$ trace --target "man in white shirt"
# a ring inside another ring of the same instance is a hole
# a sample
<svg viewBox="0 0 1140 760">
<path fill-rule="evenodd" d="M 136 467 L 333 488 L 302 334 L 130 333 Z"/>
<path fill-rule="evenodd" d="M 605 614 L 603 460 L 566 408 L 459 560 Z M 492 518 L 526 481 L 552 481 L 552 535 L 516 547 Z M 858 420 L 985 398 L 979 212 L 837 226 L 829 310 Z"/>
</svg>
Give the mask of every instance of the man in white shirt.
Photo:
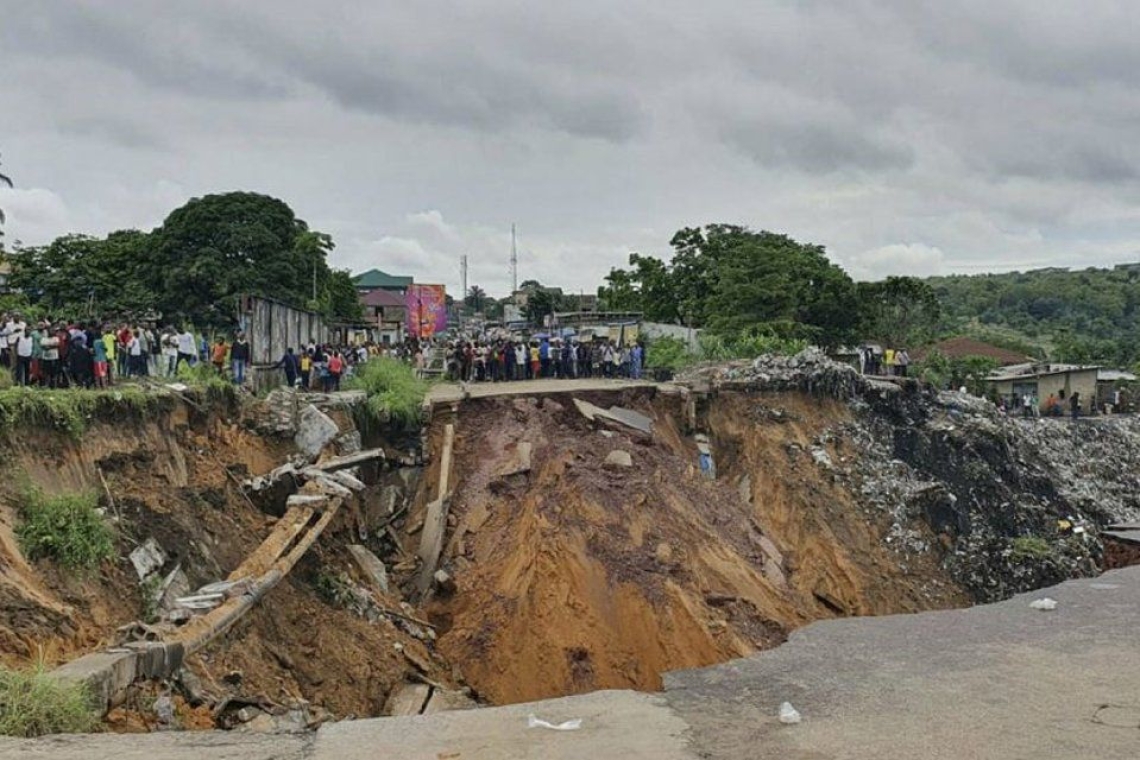
<svg viewBox="0 0 1140 760">
<path fill-rule="evenodd" d="M 196 362 L 196 344 L 194 336 L 188 329 L 184 329 L 177 337 L 177 356 L 175 370 L 184 360 L 191 368 Z"/>
<path fill-rule="evenodd" d="M 33 338 L 25 332 L 20 333 L 15 343 L 16 365 L 16 380 L 19 385 L 26 386 L 30 380 L 32 352 L 33 352 Z"/>
</svg>

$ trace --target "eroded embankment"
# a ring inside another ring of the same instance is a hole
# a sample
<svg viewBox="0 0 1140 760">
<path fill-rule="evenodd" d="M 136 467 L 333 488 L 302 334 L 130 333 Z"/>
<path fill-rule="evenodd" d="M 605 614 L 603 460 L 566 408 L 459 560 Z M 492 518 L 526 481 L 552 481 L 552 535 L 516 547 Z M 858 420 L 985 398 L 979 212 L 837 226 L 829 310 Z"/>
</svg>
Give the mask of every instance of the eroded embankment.
<svg viewBox="0 0 1140 760">
<path fill-rule="evenodd" d="M 32 430 L 4 444 L 8 464 L 0 505 L 0 664 L 19 667 L 41 660 L 49 667 L 126 640 L 120 627 L 157 618 L 154 581 L 176 574 L 182 594 L 227 577 L 272 531 L 283 504 L 253 503 L 240 486 L 249 475 L 263 474 L 297 454 L 291 436 L 267 434 L 236 410 L 178 403 L 146 415 L 94 419 L 80 438 L 55 430 Z M 376 485 L 345 509 L 289 575 L 222 638 L 189 659 L 172 684 L 141 684 L 108 718 L 116 729 L 139 730 L 155 725 L 154 696 L 174 685 L 178 713 L 174 725 L 185 728 L 212 727 L 227 703 L 292 706 L 302 700 L 336 716 L 382 714 L 387 696 L 404 685 L 410 672 L 449 683 L 451 673 L 432 658 L 428 645 L 376 611 L 385 606 L 398 609 L 398 597 L 362 597 L 346 544 L 359 543 L 366 524 L 382 523 L 380 489 L 387 488 L 394 501 L 407 489 L 408 478 L 396 478 L 397 485 Z M 22 494 L 30 486 L 50 494 L 96 491 L 115 536 L 115 557 L 86 572 L 65 569 L 49 558 L 30 562 L 23 556 L 15 536 Z M 126 555 L 151 538 L 166 554 L 163 565 L 142 583 Z M 353 436 L 351 416 L 333 413 L 339 423 Z"/>
<path fill-rule="evenodd" d="M 639 411 L 655 420 L 652 436 L 618 425 L 600 426 L 585 419 L 569 396 L 470 401 L 458 413 L 451 515 L 444 565 L 456 578 L 457 590 L 429 602 L 429 614 L 440 626 L 439 648 L 481 696 L 494 703 L 508 703 L 604 688 L 658 689 L 663 671 L 710 664 L 781 643 L 787 630 L 818 618 L 848 614 L 883 614 L 964 604 L 966 598 L 946 580 L 935 559 L 899 556 L 883 540 L 890 523 L 861 509 L 851 491 L 815 462 L 810 450 L 825 433 L 851 417 L 846 404 L 788 393 L 763 399 L 728 392 L 711 401 L 698 417 L 688 418 L 683 397 L 639 389 L 590 397 L 601 406 L 614 404 Z M 701 473 L 697 433 L 706 432 L 719 472 L 714 480 Z M 530 444 L 530 470 L 519 473 L 519 444 Z M 614 451 L 627 452 L 632 464 L 606 463 Z M 829 444 L 830 456 L 842 457 L 841 442 Z"/>
</svg>

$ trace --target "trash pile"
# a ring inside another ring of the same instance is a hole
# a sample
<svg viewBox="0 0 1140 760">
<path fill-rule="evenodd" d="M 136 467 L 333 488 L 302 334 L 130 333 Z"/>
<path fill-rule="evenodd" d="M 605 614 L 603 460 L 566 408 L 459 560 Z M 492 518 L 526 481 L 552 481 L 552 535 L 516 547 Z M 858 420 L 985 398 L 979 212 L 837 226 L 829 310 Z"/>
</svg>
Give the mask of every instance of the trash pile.
<svg viewBox="0 0 1140 760">
<path fill-rule="evenodd" d="M 724 386 L 769 391 L 800 391 L 819 396 L 847 399 L 857 396 L 873 386 L 889 386 L 894 389 L 892 384 L 867 378 L 851 366 L 831 359 L 819 348 L 811 347 L 793 356 L 765 354 L 750 362 L 741 361 L 718 365 L 695 368 L 679 377 L 677 381 L 683 383 L 704 382 Z"/>
</svg>

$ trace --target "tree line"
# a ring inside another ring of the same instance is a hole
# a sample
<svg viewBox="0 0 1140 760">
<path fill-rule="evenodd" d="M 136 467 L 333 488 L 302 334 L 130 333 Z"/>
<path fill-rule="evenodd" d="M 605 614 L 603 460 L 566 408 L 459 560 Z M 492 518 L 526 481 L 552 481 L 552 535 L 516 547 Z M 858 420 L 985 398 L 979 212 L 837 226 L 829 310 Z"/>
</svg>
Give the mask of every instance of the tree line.
<svg viewBox="0 0 1140 760">
<path fill-rule="evenodd" d="M 613 268 L 597 292 L 603 309 L 617 311 L 641 311 L 647 320 L 691 326 L 732 341 L 762 337 L 808 341 L 828 348 L 872 340 L 895 347 L 923 345 L 937 336 L 941 320 L 941 307 L 930 285 L 911 277 L 890 277 L 880 282 L 855 282 L 843 269 L 831 262 L 822 246 L 800 243 L 785 235 L 726 223 L 680 229 L 672 238 L 673 256 L 670 262 L 636 253 L 630 255 L 628 268 Z"/>
<path fill-rule="evenodd" d="M 170 213 L 159 227 L 149 232 L 130 230 L 113 232 L 104 237 L 72 234 L 60 237 L 45 246 L 15 247 L 4 254 L 12 268 L 8 284 L 19 296 L 4 305 L 10 308 L 24 307 L 57 318 L 159 318 L 166 322 L 185 321 L 202 328 L 227 328 L 233 324 L 240 296 L 259 295 L 322 313 L 330 320 L 356 322 L 363 316 L 350 272 L 331 268 L 326 260 L 334 245 L 330 235 L 310 229 L 282 200 L 251 192 L 232 192 L 195 198 Z"/>
</svg>

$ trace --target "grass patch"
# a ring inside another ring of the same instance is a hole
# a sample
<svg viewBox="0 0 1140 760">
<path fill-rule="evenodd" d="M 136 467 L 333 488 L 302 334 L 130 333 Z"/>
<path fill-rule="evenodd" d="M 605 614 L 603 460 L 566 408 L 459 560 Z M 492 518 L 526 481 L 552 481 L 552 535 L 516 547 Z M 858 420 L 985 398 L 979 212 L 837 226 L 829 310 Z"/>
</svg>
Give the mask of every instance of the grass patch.
<svg viewBox="0 0 1140 760">
<path fill-rule="evenodd" d="M 405 427 L 414 427 L 420 423 L 423 401 L 429 386 L 427 382 L 416 377 L 411 367 L 397 360 L 385 357 L 378 357 L 356 367 L 353 376 L 344 383 L 345 388 L 365 391 L 368 397 L 366 405 L 369 416 L 380 423 L 389 419 Z"/>
<path fill-rule="evenodd" d="M 99 722 L 90 693 L 83 684 L 59 681 L 49 676 L 42 662 L 31 668 L 22 670 L 0 669 L 0 735 L 29 738 L 51 734 L 92 732 L 97 729 Z"/>
<path fill-rule="evenodd" d="M 1036 536 L 1024 536 L 1015 538 L 1011 542 L 1011 559 L 1017 562 L 1029 560 L 1040 560 L 1052 555 L 1050 544 L 1044 539 Z"/>
<path fill-rule="evenodd" d="M 97 511 L 98 497 L 94 492 L 69 493 L 56 496 L 48 496 L 38 489 L 25 490 L 20 510 L 22 521 L 15 531 L 23 554 L 29 559 L 50 558 L 66 568 L 76 570 L 89 570 L 115 556 L 114 531 Z"/>
<path fill-rule="evenodd" d="M 0 431 L 10 433 L 32 427 L 57 429 L 76 439 L 81 437 L 93 419 L 100 418 L 120 421 L 126 416 L 140 418 L 170 407 L 173 401 L 167 396 L 147 391 L 141 387 L 126 385 L 109 389 L 44 389 L 16 387 L 0 390 Z"/>
</svg>

